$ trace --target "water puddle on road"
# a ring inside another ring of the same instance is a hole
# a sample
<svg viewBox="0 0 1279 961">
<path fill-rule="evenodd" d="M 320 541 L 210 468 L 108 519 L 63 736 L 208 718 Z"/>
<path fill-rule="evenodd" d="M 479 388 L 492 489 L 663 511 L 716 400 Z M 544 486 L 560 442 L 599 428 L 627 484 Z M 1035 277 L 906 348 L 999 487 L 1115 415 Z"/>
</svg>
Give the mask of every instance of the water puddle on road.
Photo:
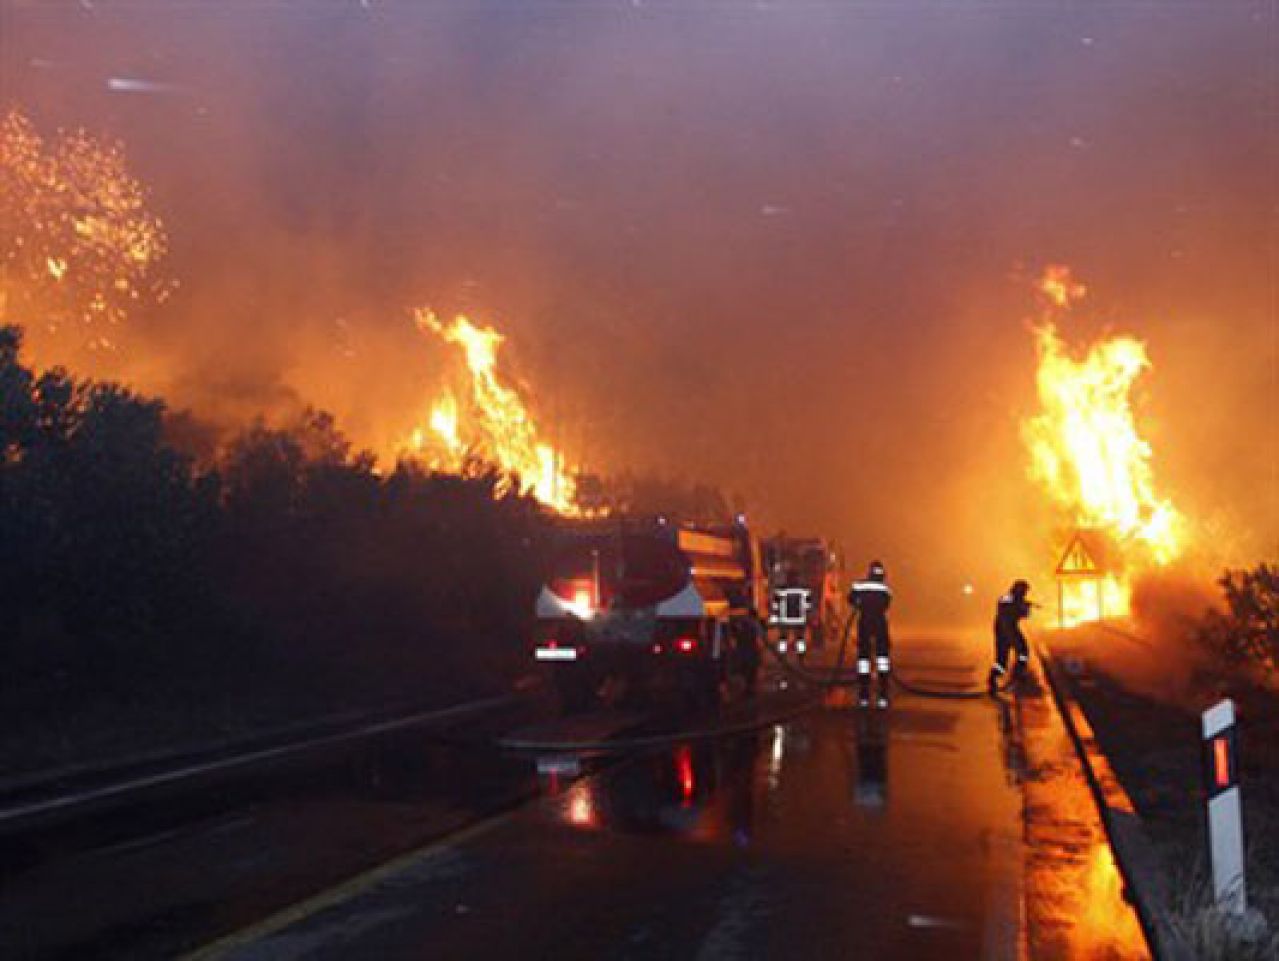
<svg viewBox="0 0 1279 961">
<path fill-rule="evenodd" d="M 551 818 L 578 829 L 675 836 L 691 842 L 732 839 L 740 840 L 749 836 L 754 821 L 755 777 L 756 758 L 761 754 L 761 739 L 781 735 L 762 733 L 736 738 L 722 745 L 706 742 L 683 743 L 628 759 L 600 778 L 542 780 Z M 538 767 L 555 767 L 555 759 L 542 758 Z"/>
<path fill-rule="evenodd" d="M 888 712 L 854 710 L 846 690 L 836 690 L 812 713 L 728 738 L 671 744 L 620 758 L 595 778 L 571 754 L 541 756 L 536 764 L 543 796 L 539 818 L 596 840 L 571 842 L 674 856 L 689 844 L 718 849 L 702 856 L 707 862 L 766 867 L 778 911 L 791 904 L 779 892 L 796 888 L 795 902 L 811 906 L 838 891 L 844 900 L 876 903 L 874 923 L 860 918 L 886 938 L 910 938 L 908 956 L 942 956 L 953 947 L 1006 946 L 991 957 L 1025 956 L 1035 961 L 1126 961 L 1150 957 L 1135 911 L 1123 898 L 1123 884 L 1072 743 L 1045 692 L 1029 690 L 1017 698 L 949 700 L 902 696 Z M 830 932 L 845 923 L 834 907 L 813 930 Z M 940 690 L 941 679 L 917 666 L 915 673 Z M 642 850 L 628 846 L 636 836 L 644 838 Z M 977 682 L 962 678 L 965 691 Z"/>
</svg>

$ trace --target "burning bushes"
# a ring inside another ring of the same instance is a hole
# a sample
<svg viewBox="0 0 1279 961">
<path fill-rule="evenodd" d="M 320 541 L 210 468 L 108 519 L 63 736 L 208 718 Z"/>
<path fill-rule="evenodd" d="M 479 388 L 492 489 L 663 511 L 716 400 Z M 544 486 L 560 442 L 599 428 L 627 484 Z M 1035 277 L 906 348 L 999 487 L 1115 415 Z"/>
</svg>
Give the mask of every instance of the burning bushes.
<svg viewBox="0 0 1279 961">
<path fill-rule="evenodd" d="M 1259 667 L 1272 678 L 1279 667 L 1279 567 L 1264 563 L 1251 570 L 1227 571 L 1218 582 L 1223 590 L 1226 610 L 1209 612 L 1199 631 L 1200 641 L 1235 665 Z"/>
<path fill-rule="evenodd" d="M 352 706 L 381 706 L 389 700 L 457 699 L 500 683 L 502 672 L 520 662 L 522 625 L 532 608 L 546 517 L 536 500 L 513 492 L 496 473 L 479 469 L 459 478 L 404 465 L 382 477 L 368 454 L 354 451 L 328 415 L 311 412 L 283 430 L 257 424 L 223 446 L 214 460 L 200 466 L 166 439 L 164 405 L 113 385 L 78 381 L 58 370 L 38 376 L 20 362 L 18 330 L 0 327 L 0 609 L 6 625 L 0 635 L 7 703 L 15 710 L 0 753 L 30 749 L 43 737 L 64 753 L 92 753 L 76 724 L 115 727 L 124 751 Z M 171 437 L 200 435 L 181 419 Z"/>
</svg>

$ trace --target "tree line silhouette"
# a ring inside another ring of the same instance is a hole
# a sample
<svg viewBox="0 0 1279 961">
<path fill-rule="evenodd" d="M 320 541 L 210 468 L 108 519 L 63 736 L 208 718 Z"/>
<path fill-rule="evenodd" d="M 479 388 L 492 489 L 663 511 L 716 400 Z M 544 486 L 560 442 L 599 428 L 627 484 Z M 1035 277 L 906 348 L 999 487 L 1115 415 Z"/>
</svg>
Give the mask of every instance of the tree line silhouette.
<svg viewBox="0 0 1279 961">
<path fill-rule="evenodd" d="M 547 516 L 534 499 L 503 490 L 497 472 L 477 463 L 461 476 L 433 473 L 407 462 L 382 475 L 370 455 L 354 450 L 327 413 L 310 412 L 285 429 L 257 423 L 220 446 L 215 458 L 197 461 L 191 417 L 167 415 L 163 402 L 137 395 L 118 385 L 76 379 L 60 368 L 39 374 L 22 364 L 20 329 L 5 326 L 0 329 L 0 635 L 8 741 L 23 744 L 74 739 L 77 723 L 146 722 L 177 705 L 197 721 L 201 711 L 225 725 L 239 703 L 270 706 L 280 718 L 361 704 L 463 697 L 503 684 L 523 662 L 523 644 L 549 535 Z"/>
<path fill-rule="evenodd" d="M 0 733 L 0 776 L 14 768 L 240 733 L 354 708 L 456 701 L 502 689 L 529 666 L 526 645 L 535 600 L 553 544 L 555 521 L 540 504 L 483 462 L 472 461 L 460 474 L 436 473 L 409 461 L 381 473 L 372 456 L 353 447 L 329 414 L 310 410 L 283 428 L 258 422 L 227 438 L 196 417 L 114 384 L 78 379 L 60 368 L 38 373 L 21 361 L 22 330 L 0 326 L 0 684 L 6 721 Z M 708 521 L 728 519 L 727 502 L 715 488 L 628 474 L 604 483 L 598 492 L 612 508 Z"/>
</svg>

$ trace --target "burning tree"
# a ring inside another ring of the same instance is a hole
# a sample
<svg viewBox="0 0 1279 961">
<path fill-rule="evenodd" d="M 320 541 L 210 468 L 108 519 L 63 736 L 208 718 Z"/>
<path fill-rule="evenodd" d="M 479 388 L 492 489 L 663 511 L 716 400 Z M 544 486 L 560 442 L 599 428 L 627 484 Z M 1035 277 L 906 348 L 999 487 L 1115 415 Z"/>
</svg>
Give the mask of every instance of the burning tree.
<svg viewBox="0 0 1279 961">
<path fill-rule="evenodd" d="M 164 299 L 170 286 L 153 278 L 155 268 L 168 249 L 162 221 L 148 209 L 144 187 L 129 171 L 122 144 L 98 139 L 83 130 L 61 131 L 46 141 L 24 113 L 12 108 L 0 121 L 0 320 L 27 323 L 38 316 L 47 333 L 69 332 L 78 345 L 94 349 L 113 349 L 112 326 L 122 323 L 137 304 L 148 298 Z"/>
<path fill-rule="evenodd" d="M 424 460 L 436 469 L 463 474 L 478 464 L 495 466 L 505 478 L 500 491 L 513 488 L 530 494 L 559 513 L 577 513 L 574 482 L 565 469 L 562 454 L 541 438 L 539 428 L 520 393 L 506 383 L 498 368 L 498 352 L 505 339 L 495 328 L 476 325 L 462 315 L 449 324 L 442 323 L 430 310 L 419 310 L 414 317 L 419 329 L 463 350 L 468 386 L 462 397 L 447 389 L 431 404 L 426 426 L 415 429 L 406 450 L 410 457 Z"/>
<path fill-rule="evenodd" d="M 1038 360 L 1036 383 L 1041 411 L 1023 424 L 1023 437 L 1031 456 L 1030 472 L 1074 528 L 1098 532 L 1113 548 L 1112 565 L 1103 580 L 1104 609 L 1110 614 L 1128 614 L 1131 580 L 1136 571 L 1166 565 L 1179 557 L 1184 548 L 1184 521 L 1171 501 L 1156 492 L 1150 444 L 1140 435 L 1130 396 L 1136 382 L 1151 366 L 1144 343 L 1126 336 L 1105 337 L 1082 352 L 1072 351 L 1061 337 L 1056 322 L 1087 294 L 1066 267 L 1049 267 L 1038 287 L 1048 306 L 1044 316 L 1034 329 Z M 1097 617 L 1091 601 L 1072 585 L 1063 596 L 1063 619 L 1068 625 Z"/>
</svg>

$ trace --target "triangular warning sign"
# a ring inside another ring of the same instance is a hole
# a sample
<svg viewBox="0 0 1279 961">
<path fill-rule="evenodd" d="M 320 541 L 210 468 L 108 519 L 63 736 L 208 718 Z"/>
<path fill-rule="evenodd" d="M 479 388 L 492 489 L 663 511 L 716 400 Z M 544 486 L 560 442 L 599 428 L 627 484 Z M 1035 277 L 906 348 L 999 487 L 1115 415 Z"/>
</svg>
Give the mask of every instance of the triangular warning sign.
<svg viewBox="0 0 1279 961">
<path fill-rule="evenodd" d="M 1100 575 L 1101 571 L 1097 561 L 1087 547 L 1081 534 L 1077 532 L 1073 536 L 1062 555 L 1056 570 L 1057 576 Z"/>
</svg>

